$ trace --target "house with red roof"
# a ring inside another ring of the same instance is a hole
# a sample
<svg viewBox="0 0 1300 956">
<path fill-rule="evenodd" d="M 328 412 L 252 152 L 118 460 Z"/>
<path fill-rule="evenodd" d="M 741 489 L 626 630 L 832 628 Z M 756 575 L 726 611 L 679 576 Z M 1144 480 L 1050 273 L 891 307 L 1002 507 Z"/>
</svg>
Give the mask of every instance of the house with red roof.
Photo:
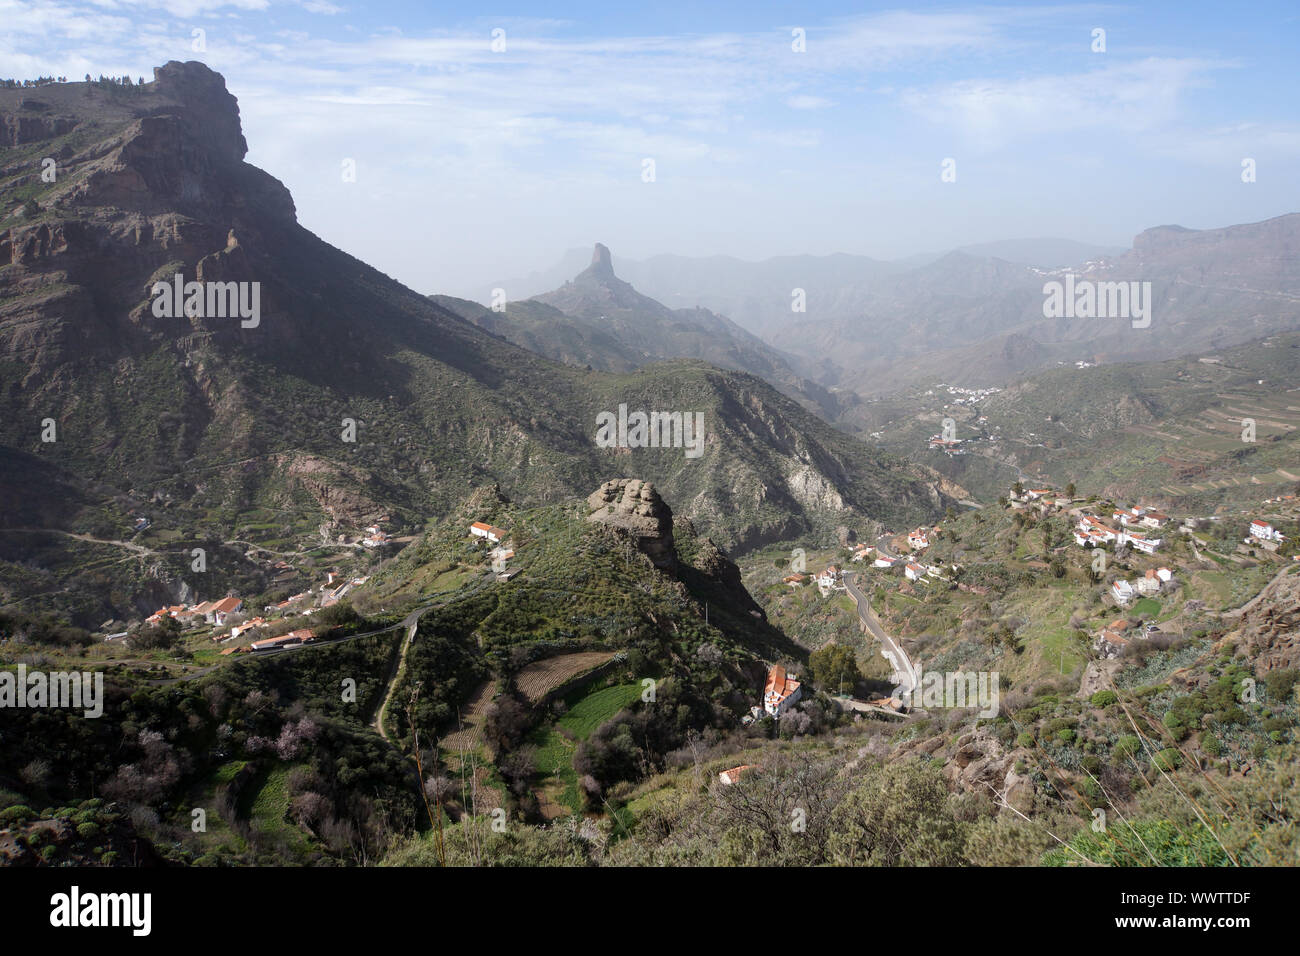
<svg viewBox="0 0 1300 956">
<path fill-rule="evenodd" d="M 771 716 L 778 717 L 793 707 L 801 697 L 801 683 L 788 675 L 785 668 L 780 665 L 773 665 L 769 670 L 764 692 L 763 702 L 764 710 Z"/>
<path fill-rule="evenodd" d="M 485 538 L 492 543 L 500 543 L 508 535 L 508 531 L 483 522 L 476 522 L 472 523 L 469 530 L 472 535 Z"/>
</svg>

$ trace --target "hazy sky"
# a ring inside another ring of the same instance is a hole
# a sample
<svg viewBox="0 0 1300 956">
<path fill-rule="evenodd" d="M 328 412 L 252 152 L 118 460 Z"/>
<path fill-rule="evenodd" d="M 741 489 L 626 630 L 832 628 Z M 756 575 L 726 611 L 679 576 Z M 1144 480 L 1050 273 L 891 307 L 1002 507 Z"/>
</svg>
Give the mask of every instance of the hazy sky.
<svg viewBox="0 0 1300 956">
<path fill-rule="evenodd" d="M 251 161 L 286 182 L 305 227 L 417 289 L 487 298 L 486 280 L 546 267 L 570 248 L 603 241 L 620 257 L 727 254 L 753 259 L 779 254 L 849 252 L 889 259 L 995 239 L 1054 236 L 1122 246 L 1147 226 L 1172 223 L 1198 228 L 1258 220 L 1300 209 L 1300 126 L 1296 108 L 1300 13 L 1295 3 L 1212 4 L 915 6 L 826 3 L 537 4 L 356 3 L 351 0 L 0 0 L 0 76 L 144 74 L 167 59 L 199 59 L 221 72 L 239 100 Z M 1242 159 L 1256 160 L 1257 182 L 1242 183 Z M 955 182 L 941 180 L 945 159 L 955 160 Z M 1094 52 L 1096 28 L 1105 29 L 1105 52 Z M 355 161 L 356 182 L 343 181 L 347 159 Z M 504 30 L 504 50 L 493 50 L 493 30 Z M 795 29 L 802 29 L 806 51 L 794 51 Z M 644 181 L 646 159 L 654 160 L 654 182 Z"/>
</svg>

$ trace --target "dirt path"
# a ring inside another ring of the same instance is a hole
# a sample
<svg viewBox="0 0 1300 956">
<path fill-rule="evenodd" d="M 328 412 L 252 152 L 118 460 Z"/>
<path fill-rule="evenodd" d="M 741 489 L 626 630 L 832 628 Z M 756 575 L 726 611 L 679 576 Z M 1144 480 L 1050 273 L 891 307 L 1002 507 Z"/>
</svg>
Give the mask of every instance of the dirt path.
<svg viewBox="0 0 1300 956">
<path fill-rule="evenodd" d="M 73 538 L 84 542 L 119 547 L 141 555 L 163 554 L 168 552 L 158 552 L 133 543 L 119 540 L 99 539 L 87 534 L 79 534 L 65 531 L 61 529 L 29 528 L 11 528 L 6 531 L 20 533 L 57 534 Z"/>
<path fill-rule="evenodd" d="M 423 608 L 411 613 L 403 622 L 407 627 L 407 633 L 397 660 L 390 670 L 384 697 L 371 725 L 385 742 L 392 743 L 384 725 L 386 714 L 394 692 L 399 682 L 400 675 L 404 670 L 408 651 L 416 635 L 420 617 L 430 608 Z"/>
</svg>

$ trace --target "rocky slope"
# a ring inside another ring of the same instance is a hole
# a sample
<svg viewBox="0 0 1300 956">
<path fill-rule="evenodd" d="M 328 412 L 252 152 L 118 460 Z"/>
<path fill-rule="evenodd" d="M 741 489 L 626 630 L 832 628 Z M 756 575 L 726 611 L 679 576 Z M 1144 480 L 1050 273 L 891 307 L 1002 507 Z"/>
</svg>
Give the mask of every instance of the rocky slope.
<svg viewBox="0 0 1300 956">
<path fill-rule="evenodd" d="M 1261 678 L 1270 670 L 1300 669 L 1300 574 L 1293 572 L 1287 576 L 1274 580 L 1240 616 L 1237 637 L 1248 656 L 1254 659 L 1256 676 Z"/>
</svg>

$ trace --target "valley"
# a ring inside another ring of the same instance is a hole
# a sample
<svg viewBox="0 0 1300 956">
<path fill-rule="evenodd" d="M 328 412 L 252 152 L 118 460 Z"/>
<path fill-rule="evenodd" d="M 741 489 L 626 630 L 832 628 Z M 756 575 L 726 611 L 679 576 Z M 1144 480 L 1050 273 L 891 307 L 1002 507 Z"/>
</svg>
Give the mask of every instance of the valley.
<svg viewBox="0 0 1300 956">
<path fill-rule="evenodd" d="M 220 75 L 199 61 L 169 61 L 138 83 L 107 79 L 0 87 L 0 643 L 0 674 L 80 674 L 103 679 L 104 717 L 80 720 L 63 707 L 0 704 L 0 862 L 14 866 L 1037 866 L 1294 864 L 1300 676 L 1300 340 L 1295 247 L 1300 213 L 1213 229 L 1147 228 L 1127 250 L 1069 240 L 978 244 L 893 262 L 851 255 L 618 260 L 602 242 L 547 274 L 505 282 L 490 304 L 413 290 L 306 229 L 285 184 L 248 162 L 239 104 Z M 1151 326 L 1044 313 L 1044 282 L 1073 274 L 1152 284 Z M 251 316 L 155 307 L 154 286 L 177 282 L 252 304 Z"/>
</svg>

